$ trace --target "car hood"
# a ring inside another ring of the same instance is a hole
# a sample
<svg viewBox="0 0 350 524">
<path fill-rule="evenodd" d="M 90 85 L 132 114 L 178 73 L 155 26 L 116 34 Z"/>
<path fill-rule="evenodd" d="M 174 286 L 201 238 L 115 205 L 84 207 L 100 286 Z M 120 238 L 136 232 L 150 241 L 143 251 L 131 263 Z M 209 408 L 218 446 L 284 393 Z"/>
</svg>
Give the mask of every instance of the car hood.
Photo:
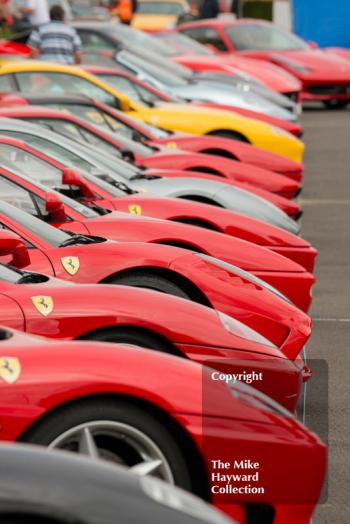
<svg viewBox="0 0 350 524">
<path fill-rule="evenodd" d="M 269 52 L 270 59 L 277 62 L 281 59 L 281 66 L 284 60 L 309 69 L 310 70 L 309 74 L 316 73 L 321 73 L 326 75 L 325 79 L 330 80 L 334 77 L 346 80 L 350 80 L 350 64 L 348 60 L 334 53 L 321 50 L 321 49 L 310 49 L 306 50 L 276 51 Z M 307 75 L 307 73 L 301 73 L 301 75 Z M 289 67 L 287 63 L 285 67 Z"/>
<path fill-rule="evenodd" d="M 301 85 L 299 81 L 291 75 L 277 66 L 270 64 L 266 67 L 259 60 L 251 58 L 245 58 L 233 53 L 229 54 L 226 53 L 221 55 L 217 54 L 213 56 L 201 55 L 187 55 L 176 57 L 175 61 L 184 65 L 197 64 L 204 68 L 215 69 L 219 67 L 223 70 L 234 73 L 236 71 L 245 73 L 255 79 L 274 90 L 281 92 L 296 91 L 300 91 Z"/>
<path fill-rule="evenodd" d="M 252 243 L 215 232 L 189 225 L 144 217 L 139 217 L 116 212 L 94 219 L 90 219 L 84 222 L 91 234 L 104 235 L 112 239 L 127 241 L 136 241 L 167 244 L 173 242 L 197 250 L 228 262 L 248 271 L 273 271 L 304 272 L 303 268 L 294 262 L 267 249 Z"/>
</svg>

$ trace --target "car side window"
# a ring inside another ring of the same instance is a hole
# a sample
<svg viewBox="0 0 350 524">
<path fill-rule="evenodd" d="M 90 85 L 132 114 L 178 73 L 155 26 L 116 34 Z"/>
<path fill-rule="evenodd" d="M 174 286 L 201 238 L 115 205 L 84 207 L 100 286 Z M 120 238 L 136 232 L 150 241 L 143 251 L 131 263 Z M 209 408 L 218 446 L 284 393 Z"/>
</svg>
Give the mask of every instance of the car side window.
<svg viewBox="0 0 350 524">
<path fill-rule="evenodd" d="M 83 48 L 88 48 L 94 51 L 105 50 L 110 50 L 115 51 L 115 46 L 102 36 L 96 33 L 84 30 L 77 30 L 81 40 Z"/>
<path fill-rule="evenodd" d="M 209 44 L 221 51 L 225 51 L 228 49 L 219 34 L 214 28 L 210 27 L 197 27 L 195 28 L 185 29 L 180 32 L 184 33 L 187 36 L 197 41 L 204 45 Z"/>
<path fill-rule="evenodd" d="M 46 205 L 44 200 L 27 189 L 8 179 L 0 175 L 0 189 L 1 199 L 17 208 L 38 218 L 42 219 L 46 217 Z"/>
<path fill-rule="evenodd" d="M 115 107 L 116 103 L 115 97 L 86 79 L 74 75 L 62 73 L 44 72 L 36 71 L 38 72 L 25 72 L 16 74 L 16 78 L 21 92 L 31 93 L 43 95 L 44 94 L 58 95 L 66 93 L 79 93 L 91 98 L 95 99 L 101 102 Z"/>
<path fill-rule="evenodd" d="M 0 75 L 0 93 L 4 94 L 7 93 L 12 93 L 15 89 L 14 80 L 12 75 L 8 74 Z"/>
<path fill-rule="evenodd" d="M 0 230 L 8 231 L 17 235 L 20 236 L 21 240 L 22 240 L 28 249 L 33 249 L 36 247 L 24 238 L 22 237 L 21 237 L 18 232 L 13 230 L 10 228 L 5 224 L 1 222 L 0 223 Z M 1 519 L 1 523 L 3 524 L 3 522 Z"/>
</svg>

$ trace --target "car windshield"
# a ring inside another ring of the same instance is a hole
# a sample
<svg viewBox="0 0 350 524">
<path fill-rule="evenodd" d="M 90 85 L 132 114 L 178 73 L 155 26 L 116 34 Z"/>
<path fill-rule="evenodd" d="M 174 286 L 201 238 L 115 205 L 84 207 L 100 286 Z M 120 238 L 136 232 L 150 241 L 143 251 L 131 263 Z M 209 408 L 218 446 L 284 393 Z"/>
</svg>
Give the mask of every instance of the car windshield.
<svg viewBox="0 0 350 524">
<path fill-rule="evenodd" d="M 112 172 L 117 171 L 121 176 L 116 175 L 115 179 L 122 183 L 126 179 L 130 179 L 139 173 L 139 170 L 130 164 L 111 156 L 107 154 L 101 154 L 94 148 L 90 147 L 86 154 L 82 153 L 86 146 L 82 144 L 74 147 L 75 152 L 51 140 L 24 132 L 1 130 L 2 134 L 25 141 L 34 148 L 40 150 L 58 162 L 68 167 L 72 167 L 81 171 L 87 178 L 89 173 L 102 172 Z M 114 187 L 112 192 L 108 184 L 104 183 L 105 190 L 116 196 L 125 195 L 126 191 L 121 189 Z M 92 157 L 91 161 L 86 160 Z M 103 188 L 103 183 L 100 187 Z"/>
<path fill-rule="evenodd" d="M 106 131 L 111 131 L 120 133 L 132 138 L 133 134 L 133 129 L 122 120 L 120 120 L 116 117 L 93 105 L 85 104 L 64 103 L 54 102 L 48 102 L 44 104 L 59 110 L 67 114 L 72 114 L 85 121 L 97 127 Z"/>
<path fill-rule="evenodd" d="M 160 48 L 158 40 L 154 36 L 121 24 L 111 25 L 106 26 L 106 31 L 109 35 L 113 37 L 119 42 L 123 43 L 127 48 L 132 44 L 133 46 L 137 46 L 148 49 L 150 51 L 158 54 L 160 52 Z M 165 56 L 170 56 L 174 55 L 172 48 L 165 44 L 162 47 L 161 54 Z M 138 9 L 138 11 L 140 7 L 140 3 Z"/>
<path fill-rule="evenodd" d="M 177 2 L 155 1 L 140 1 L 138 4 L 137 13 L 146 14 L 174 15 L 179 16 L 183 15 L 185 11 L 183 5 Z"/>
<path fill-rule="evenodd" d="M 266 24 L 237 24 L 225 28 L 225 32 L 232 43 L 237 50 L 296 50 L 307 49 L 308 45 L 302 40 L 296 36 L 272 25 Z"/>
<path fill-rule="evenodd" d="M 187 81 L 166 69 L 159 67 L 154 62 L 150 62 L 135 54 L 125 51 L 123 51 L 117 54 L 117 61 L 135 73 L 142 73 L 147 75 L 161 84 L 165 86 L 181 87 L 187 85 Z"/>
<path fill-rule="evenodd" d="M 0 213 L 6 216 L 10 219 L 46 242 L 51 246 L 58 247 L 63 243 L 70 238 L 69 234 L 59 229 L 48 224 L 17 207 L 11 205 L 3 200 L 0 200 Z M 0 182 L 0 195 L 8 194 L 10 199 L 9 188 L 9 184 L 3 178 Z M 10 191 L 13 191 L 12 186 Z"/>
<path fill-rule="evenodd" d="M 193 53 L 199 55 L 212 56 L 216 55 L 209 49 L 194 40 L 183 34 L 179 33 L 162 33 L 156 36 L 171 47 L 175 55 L 191 54 Z M 160 49 L 160 53 L 162 53 L 162 46 Z"/>
<path fill-rule="evenodd" d="M 20 148 L 6 144 L 0 144 L 0 160 L 1 166 L 7 169 L 11 172 L 19 176 L 23 175 L 33 180 L 33 184 L 45 191 L 47 187 L 52 191 L 63 188 L 62 181 L 62 174 L 61 170 L 53 166 L 45 161 L 26 151 Z M 65 204 L 86 218 L 94 218 L 100 215 L 94 211 L 94 210 L 65 196 L 64 194 L 60 194 L 59 197 Z M 20 188 L 18 188 L 17 195 L 18 195 Z"/>
</svg>

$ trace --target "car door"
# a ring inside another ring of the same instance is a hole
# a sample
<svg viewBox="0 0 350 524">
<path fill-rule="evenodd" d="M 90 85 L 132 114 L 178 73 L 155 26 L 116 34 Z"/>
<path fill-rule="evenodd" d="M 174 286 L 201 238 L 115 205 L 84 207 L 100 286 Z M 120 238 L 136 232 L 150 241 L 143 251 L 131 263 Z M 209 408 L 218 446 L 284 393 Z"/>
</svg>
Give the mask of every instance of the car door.
<svg viewBox="0 0 350 524">
<path fill-rule="evenodd" d="M 24 315 L 20 306 L 16 301 L 6 294 L 6 290 L 7 284 L 3 285 L 0 280 L 0 325 L 24 331 L 25 327 Z"/>
</svg>

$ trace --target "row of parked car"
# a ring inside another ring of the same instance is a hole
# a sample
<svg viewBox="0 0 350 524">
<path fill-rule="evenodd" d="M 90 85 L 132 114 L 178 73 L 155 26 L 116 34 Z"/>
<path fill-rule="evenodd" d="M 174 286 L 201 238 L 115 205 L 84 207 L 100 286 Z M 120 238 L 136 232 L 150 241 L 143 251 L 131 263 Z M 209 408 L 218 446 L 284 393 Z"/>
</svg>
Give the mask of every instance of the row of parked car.
<svg viewBox="0 0 350 524">
<path fill-rule="evenodd" d="M 123 521 L 227 522 L 226 517 L 170 484 L 200 497 L 240 524 L 309 524 L 322 490 L 326 468 L 326 446 L 301 422 L 304 389 L 312 374 L 305 359 L 305 347 L 311 334 L 310 310 L 317 250 L 300 236 L 302 209 L 298 200 L 304 175 L 302 129 L 297 119 L 301 101 L 299 88 L 292 96 L 237 71 L 200 74 L 175 64 L 167 50 L 168 43 L 190 40 L 182 35 L 152 36 L 114 23 L 77 24 L 89 63 L 80 68 L 6 56 L 0 61 L 0 346 L 0 441 L 42 445 L 54 453 L 6 445 L 0 449 L 0 459 L 18 486 L 15 506 L 11 504 L 12 485 L 0 491 L 0 507 L 10 524 L 29 522 L 56 524 L 75 522 L 108 524 L 118 511 Z M 260 60 L 261 75 L 291 79 L 298 86 L 298 79 Z M 267 106 L 246 108 L 243 101 L 255 90 Z M 90 461 L 60 454 L 61 450 L 87 456 Z M 26 53 L 12 44 L 11 53 Z M 272 115 L 271 105 L 279 107 L 280 113 Z M 129 468 L 136 477 L 114 466 Z M 97 458 L 112 464 L 99 466 Z"/>
</svg>

